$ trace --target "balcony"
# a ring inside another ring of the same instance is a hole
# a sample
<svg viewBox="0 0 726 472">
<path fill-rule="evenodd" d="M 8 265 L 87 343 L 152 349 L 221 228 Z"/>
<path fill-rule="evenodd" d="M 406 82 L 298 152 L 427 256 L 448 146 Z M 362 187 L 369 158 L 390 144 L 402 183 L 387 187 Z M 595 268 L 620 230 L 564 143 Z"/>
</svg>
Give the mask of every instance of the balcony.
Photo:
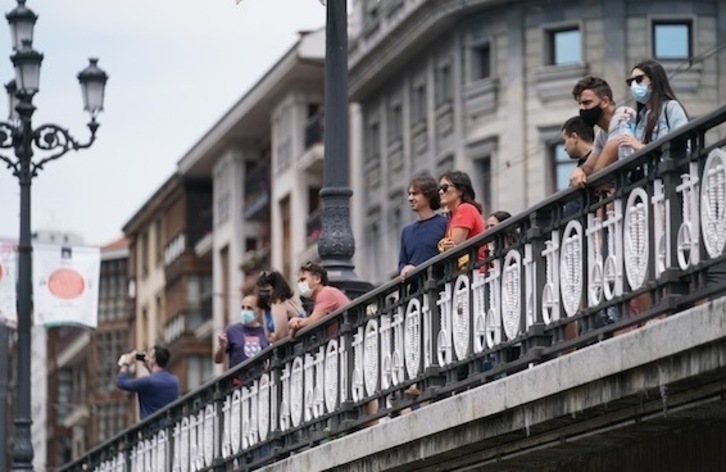
<svg viewBox="0 0 726 472">
<path fill-rule="evenodd" d="M 196 306 L 191 305 L 170 318 L 166 324 L 164 330 L 164 341 L 169 346 L 184 335 L 190 335 L 203 339 L 207 326 L 212 319 L 212 299 L 209 297 Z"/>
<path fill-rule="evenodd" d="M 684 427 L 696 434 L 707 434 L 726 409 L 723 393 L 726 376 L 726 276 L 726 198 L 726 139 L 720 125 L 726 121 L 726 105 L 588 179 L 591 191 L 568 189 L 416 268 L 404 281 L 396 279 L 377 288 L 289 339 L 278 343 L 64 467 L 63 471 L 100 470 L 144 470 L 144 464 L 154 464 L 153 470 L 250 470 L 275 464 L 287 470 L 348 470 L 359 469 L 436 470 L 442 463 L 463 470 L 530 470 L 533 463 L 548 471 L 576 450 L 578 459 L 599 458 L 639 441 L 669 449 L 662 432 Z M 674 470 L 643 464 L 638 470 Z M 641 456 L 653 460 L 671 455 L 655 453 Z M 715 447 L 708 460 L 723 461 Z M 644 170 L 642 178 L 634 175 L 636 167 Z"/>
<path fill-rule="evenodd" d="M 245 176 L 244 187 L 244 207 L 242 215 L 244 219 L 249 221 L 258 220 L 266 220 L 268 211 L 270 198 L 269 175 L 268 167 L 265 165 L 260 165 L 254 169 Z"/>
<path fill-rule="evenodd" d="M 305 128 L 305 149 L 308 149 L 314 145 L 319 144 L 323 142 L 323 135 L 324 115 L 321 113 L 316 113 L 308 118 Z"/>
</svg>

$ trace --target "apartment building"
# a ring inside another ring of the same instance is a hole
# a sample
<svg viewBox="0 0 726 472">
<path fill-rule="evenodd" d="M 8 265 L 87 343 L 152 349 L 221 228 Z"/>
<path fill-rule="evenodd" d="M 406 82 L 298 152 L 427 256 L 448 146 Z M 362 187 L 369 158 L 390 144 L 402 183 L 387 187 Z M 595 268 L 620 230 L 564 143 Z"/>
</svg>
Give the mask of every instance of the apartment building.
<svg viewBox="0 0 726 472">
<path fill-rule="evenodd" d="M 210 256 L 198 255 L 195 249 L 212 230 L 212 187 L 210 179 L 184 177 L 176 173 L 169 178 L 128 222 L 123 230 L 130 243 L 130 259 L 129 280 L 135 315 L 135 333 L 136 345 L 131 347 L 147 352 L 154 344 L 164 344 L 170 349 L 172 356 L 168 369 L 179 378 L 183 392 L 194 389 L 212 376 L 211 345 L 212 266 Z"/>
<path fill-rule="evenodd" d="M 280 270 L 290 279 L 302 261 L 318 259 L 316 244 L 320 229 L 320 204 L 318 193 L 322 185 L 322 146 L 324 51 L 324 30 L 301 33 L 299 39 L 255 85 L 241 97 L 179 161 L 179 173 L 186 178 L 210 178 L 213 182 L 213 231 L 210 238 L 197 248 L 200 254 L 211 254 L 213 269 L 213 293 L 214 332 L 221 332 L 226 325 L 236 321 L 242 293 L 252 290 L 258 271 L 271 267 Z"/>
<path fill-rule="evenodd" d="M 726 55 L 719 53 L 726 42 L 726 5 L 721 1 L 690 1 L 660 0 L 652 2 L 544 0 L 521 1 L 475 0 L 464 2 L 412 0 L 354 0 L 351 15 L 350 64 L 350 95 L 353 103 L 351 160 L 354 192 L 353 211 L 359 275 L 377 284 L 395 274 L 400 229 L 414 218 L 405 200 L 406 185 L 412 176 L 424 170 L 436 175 L 453 168 L 469 172 L 485 211 L 506 210 L 515 214 L 567 185 L 572 164 L 558 139 L 562 122 L 579 112 L 570 91 L 578 79 L 587 74 L 605 77 L 620 103 L 632 102 L 624 82 L 632 66 L 644 58 L 656 58 L 666 67 L 676 93 L 692 117 L 707 112 L 726 99 Z"/>
</svg>

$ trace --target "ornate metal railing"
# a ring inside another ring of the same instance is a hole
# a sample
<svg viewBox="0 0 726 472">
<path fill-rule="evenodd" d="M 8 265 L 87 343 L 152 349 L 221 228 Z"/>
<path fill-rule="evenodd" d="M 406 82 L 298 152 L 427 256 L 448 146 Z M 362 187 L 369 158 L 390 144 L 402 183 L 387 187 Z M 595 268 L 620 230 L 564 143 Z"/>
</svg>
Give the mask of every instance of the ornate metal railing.
<svg viewBox="0 0 726 472">
<path fill-rule="evenodd" d="M 723 124 L 726 119 L 726 107 L 721 108 L 592 177 L 587 190 L 564 190 L 449 253 L 443 254 L 413 271 L 405 281 L 394 280 L 353 301 L 346 308 L 299 333 L 297 339 L 278 342 L 256 357 L 187 395 L 154 416 L 114 437 L 61 470 L 144 471 L 249 470 L 373 424 L 402 410 L 438 400 L 568 353 L 578 348 L 689 307 L 726 290 L 726 157 Z"/>
</svg>

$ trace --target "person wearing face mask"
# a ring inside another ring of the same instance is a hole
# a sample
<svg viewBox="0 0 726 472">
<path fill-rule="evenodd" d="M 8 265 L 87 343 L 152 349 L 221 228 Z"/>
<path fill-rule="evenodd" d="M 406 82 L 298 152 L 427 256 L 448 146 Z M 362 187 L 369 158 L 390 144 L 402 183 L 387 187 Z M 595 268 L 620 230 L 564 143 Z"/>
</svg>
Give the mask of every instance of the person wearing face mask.
<svg viewBox="0 0 726 472">
<path fill-rule="evenodd" d="M 630 76 L 626 81 L 633 98 L 637 103 L 637 111 L 636 126 L 634 136 L 624 136 L 620 138 L 620 143 L 631 147 L 636 151 L 688 123 L 688 116 L 684 108 L 677 99 L 671 87 L 664 69 L 658 62 L 651 60 L 646 60 L 633 67 Z"/>
<path fill-rule="evenodd" d="M 290 320 L 288 326 L 293 335 L 299 330 L 314 323 L 320 319 L 334 312 L 349 303 L 350 299 L 340 290 L 334 287 L 328 285 L 328 278 L 327 271 L 321 266 L 311 262 L 302 265 L 299 271 L 298 290 L 301 296 L 312 299 L 314 304 L 312 312 L 308 318 L 295 317 Z"/>
<path fill-rule="evenodd" d="M 635 110 L 629 107 L 616 107 L 613 98 L 612 90 L 607 82 L 601 78 L 586 76 L 578 81 L 574 87 L 572 93 L 580 108 L 579 115 L 587 125 L 592 127 L 596 125 L 600 128 L 596 136 L 591 153 L 585 162 L 573 170 L 570 177 L 570 186 L 583 187 L 587 182 L 587 176 L 604 168 L 617 160 L 618 155 L 619 137 L 614 133 L 624 116 L 635 116 Z"/>
<path fill-rule="evenodd" d="M 294 317 L 304 317 L 305 313 L 298 304 L 293 301 L 294 294 L 288 283 L 282 274 L 278 271 L 266 271 L 261 273 L 257 280 L 256 284 L 258 296 L 258 306 L 265 312 L 265 325 L 268 332 L 268 341 L 273 342 L 282 339 L 288 336 L 288 321 Z"/>
<path fill-rule="evenodd" d="M 257 307 L 257 298 L 253 295 L 247 295 L 242 300 L 239 321 L 227 327 L 225 331 L 218 336 L 218 346 L 213 357 L 214 362 L 220 364 L 224 362 L 226 356 L 228 360 L 228 369 L 256 355 L 269 345 L 264 328 L 261 323 L 261 313 Z"/>
<path fill-rule="evenodd" d="M 140 354 L 135 350 L 121 356 L 120 362 L 120 370 L 117 377 L 117 387 L 122 390 L 137 393 L 139 405 L 140 420 L 142 420 L 176 400 L 180 392 L 180 386 L 178 378 L 166 370 L 170 357 L 170 353 L 168 349 L 162 346 L 156 345 L 149 354 Z M 137 360 L 143 362 L 145 367 L 149 370 L 150 375 L 132 379 L 129 374 L 129 369 Z"/>
</svg>

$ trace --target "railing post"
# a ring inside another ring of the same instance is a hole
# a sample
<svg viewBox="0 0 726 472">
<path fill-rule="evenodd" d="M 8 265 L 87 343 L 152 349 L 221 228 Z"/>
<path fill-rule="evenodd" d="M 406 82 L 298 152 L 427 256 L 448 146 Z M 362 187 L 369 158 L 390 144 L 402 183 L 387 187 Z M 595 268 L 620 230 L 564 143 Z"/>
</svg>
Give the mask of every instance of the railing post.
<svg viewBox="0 0 726 472">
<path fill-rule="evenodd" d="M 678 237 L 679 229 L 683 221 L 683 209 L 684 203 L 677 189 L 681 182 L 684 167 L 688 169 L 689 162 L 687 148 L 687 140 L 683 137 L 671 140 L 664 144 L 662 148 L 661 162 L 659 176 L 663 182 L 665 200 L 669 203 L 666 207 L 666 217 L 665 224 L 667 233 L 668 243 L 665 249 L 670 260 L 670 264 L 659 277 L 664 284 L 664 293 L 657 293 L 655 298 L 662 297 L 658 304 L 665 310 L 669 311 L 675 309 L 679 298 L 688 292 L 688 287 L 682 280 L 682 274 L 678 264 Z M 656 259 L 659 254 L 658 247 L 653 253 Z M 700 228 L 694 229 L 700 232 Z"/>
<path fill-rule="evenodd" d="M 424 284 L 424 295 L 427 299 L 429 313 L 427 322 L 427 316 L 422 317 L 424 328 L 422 331 L 424 338 L 423 343 L 429 346 L 424 345 L 423 356 L 424 358 L 427 351 L 430 355 L 429 364 L 425 366 L 422 392 L 424 397 L 430 397 L 435 395 L 436 391 L 444 385 L 446 381 L 446 377 L 442 372 L 442 368 L 438 362 L 438 336 L 441 330 L 441 315 L 439 306 L 437 303 L 440 288 L 437 279 L 444 279 L 443 274 L 444 268 L 439 265 L 435 265 L 428 268 Z M 429 336 L 426 340 L 426 332 Z"/>
<path fill-rule="evenodd" d="M 551 335 L 547 333 L 541 310 L 541 298 L 546 280 L 546 268 L 542 254 L 546 246 L 545 242 L 549 236 L 548 231 L 552 218 L 552 210 L 538 210 L 530 215 L 529 226 L 526 230 L 524 264 L 525 277 L 527 274 L 527 263 L 532 265 L 531 274 L 533 281 L 524 281 L 533 285 L 532 302 L 527 302 L 526 286 L 522 292 L 523 322 L 527 317 L 528 303 L 531 303 L 533 322 L 527 329 L 522 356 L 526 356 L 530 361 L 535 363 L 539 361 L 543 349 L 551 345 L 552 341 Z M 527 260 L 531 256 L 531 262 Z"/>
</svg>

